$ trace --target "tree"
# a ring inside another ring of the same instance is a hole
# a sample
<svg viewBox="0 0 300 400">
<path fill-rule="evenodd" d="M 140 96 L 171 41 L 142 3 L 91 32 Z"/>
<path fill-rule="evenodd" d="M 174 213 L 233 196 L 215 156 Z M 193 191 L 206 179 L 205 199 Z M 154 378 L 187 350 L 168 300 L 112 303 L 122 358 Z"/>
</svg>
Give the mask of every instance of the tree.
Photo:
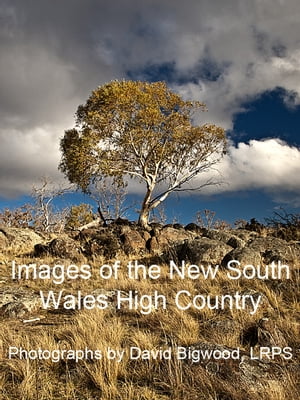
<svg viewBox="0 0 300 400">
<path fill-rule="evenodd" d="M 6 208 L 2 211 L 0 213 L 0 225 L 3 225 L 9 227 L 26 228 L 30 227 L 32 223 L 34 220 L 34 214 L 32 205 L 28 204 L 19 207 L 12 210 Z"/>
<path fill-rule="evenodd" d="M 216 215 L 216 212 L 211 210 L 205 209 L 202 211 L 197 212 L 196 217 L 196 221 L 198 225 L 202 228 L 204 228 L 210 230 L 212 229 L 223 230 L 229 229 L 232 226 L 227 222 L 225 220 L 215 219 Z"/>
<path fill-rule="evenodd" d="M 287 212 L 283 207 L 280 207 L 278 211 L 273 212 L 273 217 L 269 218 L 265 218 L 265 220 L 269 226 L 276 227 L 276 228 L 285 227 L 295 227 L 300 228 L 300 214 Z"/>
<path fill-rule="evenodd" d="M 54 200 L 72 190 L 70 187 L 65 187 L 57 186 L 50 178 L 46 177 L 41 177 L 41 182 L 40 186 L 33 186 L 32 195 L 35 199 L 35 203 L 33 206 L 33 213 L 34 217 L 33 221 L 33 225 L 35 229 L 40 230 L 46 232 L 55 231 L 59 231 L 64 228 L 65 220 L 68 210 L 64 209 L 59 210 L 55 210 L 53 204 Z"/>
<path fill-rule="evenodd" d="M 122 184 L 117 182 L 113 179 L 109 178 L 102 178 L 94 182 L 94 189 L 92 193 L 90 193 L 91 198 L 97 203 L 98 207 L 98 213 L 101 209 L 101 213 L 106 224 L 106 220 L 114 220 L 120 218 L 124 218 L 126 213 L 132 206 L 126 206 L 125 203 L 127 192 L 127 187 L 126 183 Z"/>
<path fill-rule="evenodd" d="M 81 226 L 89 223 L 93 221 L 94 220 L 94 216 L 91 205 L 85 203 L 81 203 L 81 204 L 74 206 L 71 207 L 69 213 L 66 218 L 65 227 L 68 230 L 72 230 L 80 228 Z"/>
<path fill-rule="evenodd" d="M 139 214 L 139 224 L 147 228 L 150 211 L 160 205 L 172 192 L 187 190 L 187 184 L 200 173 L 206 171 L 219 161 L 225 150 L 226 140 L 223 128 L 210 124 L 195 126 L 193 119 L 195 111 L 205 111 L 205 105 L 197 101 L 185 101 L 177 94 L 168 89 L 164 82 L 151 83 L 138 81 L 113 81 L 95 89 L 85 104 L 79 106 L 76 115 L 76 127 L 66 131 L 61 141 L 62 160 L 59 167 L 72 183 L 76 183 L 80 189 L 87 193 L 99 177 L 111 177 L 119 184 L 128 178 L 135 178 L 145 185 L 145 194 Z M 214 183 L 211 181 L 206 181 L 200 187 Z"/>
</svg>

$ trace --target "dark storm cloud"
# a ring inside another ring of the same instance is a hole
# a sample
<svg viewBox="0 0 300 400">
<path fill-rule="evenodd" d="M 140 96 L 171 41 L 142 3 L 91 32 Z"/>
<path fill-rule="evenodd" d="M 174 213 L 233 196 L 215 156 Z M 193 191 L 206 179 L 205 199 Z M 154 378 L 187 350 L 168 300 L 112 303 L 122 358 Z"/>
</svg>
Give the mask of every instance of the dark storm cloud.
<svg viewBox="0 0 300 400">
<path fill-rule="evenodd" d="M 107 81 L 137 76 L 141 79 L 155 76 L 153 69 L 163 71 L 164 65 L 172 66 L 172 87 L 185 96 L 205 101 L 209 108 L 206 119 L 231 128 L 233 114 L 241 109 L 241 105 L 245 100 L 278 86 L 294 93 L 293 104 L 299 100 L 300 82 L 299 22 L 300 12 L 298 0 L 283 1 L 275 0 L 230 0 L 226 1 L 196 0 L 185 1 L 173 0 L 158 1 L 122 0 L 103 1 L 89 0 L 65 0 L 61 1 L 37 0 L 1 0 L 0 5 L 0 122 L 0 194 L 5 197 L 25 193 L 39 176 L 45 174 L 58 178 L 57 166 L 59 161 L 59 139 L 63 134 L 64 130 L 72 126 L 74 114 L 78 105 L 85 101 L 91 90 Z"/>
</svg>

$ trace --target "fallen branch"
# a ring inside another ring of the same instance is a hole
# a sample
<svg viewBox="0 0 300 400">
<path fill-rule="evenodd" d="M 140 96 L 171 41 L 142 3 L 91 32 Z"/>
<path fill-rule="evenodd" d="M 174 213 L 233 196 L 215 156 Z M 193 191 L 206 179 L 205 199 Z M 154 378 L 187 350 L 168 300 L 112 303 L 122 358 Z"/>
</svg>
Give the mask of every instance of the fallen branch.
<svg viewBox="0 0 300 400">
<path fill-rule="evenodd" d="M 100 226 L 101 222 L 103 222 L 101 218 L 99 217 L 94 220 L 84 225 L 83 225 L 76 229 L 80 231 L 81 231 L 85 229 L 90 229 L 88 228 L 96 227 Z"/>
</svg>

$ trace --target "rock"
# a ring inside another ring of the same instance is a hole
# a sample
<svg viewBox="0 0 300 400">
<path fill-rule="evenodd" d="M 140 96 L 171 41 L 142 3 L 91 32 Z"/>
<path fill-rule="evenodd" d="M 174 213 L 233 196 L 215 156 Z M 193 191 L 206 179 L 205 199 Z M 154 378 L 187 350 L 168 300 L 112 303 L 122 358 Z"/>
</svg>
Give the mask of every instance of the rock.
<svg viewBox="0 0 300 400">
<path fill-rule="evenodd" d="M 120 241 L 116 235 L 112 232 L 108 230 L 104 230 L 99 232 L 96 232 L 90 236 L 84 238 L 84 239 L 81 243 L 84 255 L 88 257 L 99 256 L 103 256 L 108 259 L 111 259 L 117 256 L 122 250 Z"/>
<path fill-rule="evenodd" d="M 264 263 L 267 264 L 271 263 L 273 261 L 277 262 L 279 260 L 286 263 L 294 263 L 296 259 L 300 258 L 300 248 L 299 244 L 295 243 L 289 243 L 281 239 L 272 237 L 258 237 L 253 239 L 248 243 L 247 247 L 250 251 L 254 250 L 253 251 L 260 254 Z"/>
<path fill-rule="evenodd" d="M 226 254 L 230 252 L 233 248 L 222 242 L 206 238 L 199 238 L 201 239 L 188 240 L 179 248 L 178 255 L 178 260 L 185 260 L 197 265 L 206 264 L 220 264 Z"/>
<path fill-rule="evenodd" d="M 123 242 L 123 244 L 124 250 L 127 255 L 131 255 L 141 254 L 145 253 L 146 249 L 146 242 L 145 240 L 138 231 L 134 230 L 129 230 L 123 234 L 121 238 Z"/>
<path fill-rule="evenodd" d="M 119 217 L 117 219 L 113 221 L 113 224 L 123 226 L 121 225 L 126 226 L 131 226 L 133 223 L 127 219 L 126 219 Z"/>
<path fill-rule="evenodd" d="M 253 238 L 249 243 L 248 241 L 248 246 L 249 248 L 261 253 L 262 254 L 264 254 L 267 250 L 271 250 L 277 248 L 285 249 L 289 245 L 283 240 L 278 238 L 270 237 L 255 237 L 257 238 Z"/>
<path fill-rule="evenodd" d="M 0 288 L 0 315 L 7 317 L 19 318 L 24 316 L 25 314 L 33 312 L 37 310 L 42 306 L 40 297 L 34 293 L 30 291 L 26 291 L 22 289 L 13 288 L 7 287 L 9 288 Z"/>
<path fill-rule="evenodd" d="M 0 308 L 0 315 L 4 317 L 11 318 L 21 318 L 30 311 L 25 307 L 25 305 L 23 303 L 19 302 L 12 302 L 6 304 Z"/>
<path fill-rule="evenodd" d="M 56 238 L 46 245 L 41 244 L 37 244 L 34 249 L 35 256 L 42 256 L 47 254 L 56 257 L 64 259 L 77 260 L 80 258 L 81 251 L 79 243 L 73 239 L 67 236 Z"/>
<path fill-rule="evenodd" d="M 224 231 L 213 229 L 204 229 L 203 232 L 203 236 L 208 238 L 211 239 L 220 241 L 226 243 L 229 241 L 232 236 L 232 233 L 229 231 Z"/>
<path fill-rule="evenodd" d="M 4 232 L 0 230 L 0 251 L 1 251 L 5 250 L 8 245 L 8 243 L 9 243 L 7 238 Z"/>
<path fill-rule="evenodd" d="M 182 224 L 178 223 L 175 223 L 171 225 L 174 229 L 184 229 L 184 226 Z"/>
<path fill-rule="evenodd" d="M 80 232 L 75 238 L 77 240 L 81 242 L 82 245 L 85 241 L 89 241 L 90 239 L 98 234 L 103 231 L 103 229 L 102 227 L 98 229 L 92 228 L 85 229 L 81 231 Z"/>
<path fill-rule="evenodd" d="M 240 295 L 244 296 L 248 295 L 249 297 L 248 298 L 245 302 L 246 308 L 248 307 L 251 311 L 253 308 L 253 306 L 251 301 L 250 298 L 249 299 L 250 295 L 254 300 L 256 303 L 259 296 L 261 297 L 260 302 L 258 308 L 261 312 L 262 308 L 264 312 L 270 312 L 274 310 L 265 294 L 256 290 L 252 289 L 247 289 L 240 292 Z"/>
<path fill-rule="evenodd" d="M 211 230 L 205 229 L 203 233 L 203 236 L 212 239 L 216 240 L 221 241 L 234 248 L 240 248 L 245 246 L 246 244 L 245 240 L 236 235 L 235 234 L 236 231 L 226 230 Z"/>
<path fill-rule="evenodd" d="M 205 342 L 198 342 L 186 348 L 186 351 L 190 350 L 190 352 L 195 351 L 194 355 L 200 354 L 199 359 L 190 360 L 186 359 L 185 362 L 189 363 L 192 368 L 201 366 L 203 368 L 209 373 L 226 382 L 233 382 L 237 385 L 243 386 L 253 392 L 259 392 L 267 382 L 270 383 L 274 380 L 275 376 L 277 379 L 284 375 L 284 370 L 281 365 L 276 363 L 273 361 L 265 360 L 251 359 L 249 353 L 240 349 L 238 350 L 240 354 L 234 353 L 238 349 Z M 231 357 L 226 359 L 221 357 L 219 360 L 217 357 L 201 357 L 201 355 L 206 353 L 207 354 L 232 354 L 235 358 Z"/>
<path fill-rule="evenodd" d="M 198 225 L 194 223 L 190 223 L 186 225 L 184 229 L 188 231 L 194 232 L 198 234 L 198 235 L 202 235 L 203 231 L 203 229 Z"/>
<path fill-rule="evenodd" d="M 258 344 L 261 346 L 271 347 L 274 346 L 285 347 L 288 345 L 286 340 L 283 334 L 279 329 L 274 321 L 268 318 L 262 318 L 262 319 L 258 321 L 257 327 L 258 333 Z"/>
<path fill-rule="evenodd" d="M 162 229 L 156 235 L 158 243 L 162 248 L 165 247 L 171 246 L 174 244 L 182 243 L 185 240 L 193 238 L 194 236 L 192 233 L 183 229 L 175 229 L 175 228 L 171 226 L 167 226 Z"/>
<path fill-rule="evenodd" d="M 256 232 L 251 231 L 244 229 L 235 229 L 233 233 L 234 235 L 235 236 L 241 239 L 246 243 L 247 243 L 251 240 L 255 239 L 255 238 L 259 237 L 259 234 Z"/>
<path fill-rule="evenodd" d="M 244 265 L 250 264 L 255 266 L 263 264 L 268 264 L 280 261 L 289 264 L 293 264 L 296 260 L 300 258 L 300 246 L 296 243 L 288 243 L 281 239 L 270 237 L 257 237 L 252 239 L 251 239 L 245 247 L 237 247 L 225 256 L 222 262 L 222 266 L 226 266 L 229 261 L 233 260 L 237 260 Z M 228 244 L 235 244 L 231 239 Z"/>
<path fill-rule="evenodd" d="M 143 238 L 145 241 L 146 242 L 151 239 L 151 234 L 147 231 L 142 231 L 141 234 Z"/>
<path fill-rule="evenodd" d="M 272 233 L 272 235 L 278 238 L 282 239 L 286 241 L 300 241 L 300 231 L 299 226 L 283 226 L 279 228 L 274 230 Z"/>
<path fill-rule="evenodd" d="M 158 242 L 156 237 L 154 236 L 155 237 L 151 237 L 147 243 L 147 247 L 150 253 L 153 254 L 160 254 L 161 252 L 161 250 Z"/>
<path fill-rule="evenodd" d="M 239 331 L 240 326 L 238 322 L 231 319 L 224 319 L 218 320 L 220 319 L 216 320 L 210 320 L 205 322 L 204 325 L 204 329 L 209 329 L 221 334 L 221 335 L 225 333 L 226 334 L 230 333 L 234 334 L 238 329 Z"/>
<path fill-rule="evenodd" d="M 132 229 L 133 228 L 129 225 L 110 225 L 108 229 L 109 231 L 115 235 L 119 235 L 120 236 L 126 233 L 131 231 Z M 104 234 L 104 231 L 103 232 Z"/>
<path fill-rule="evenodd" d="M 263 386 L 264 381 L 272 381 L 275 377 L 279 378 L 283 374 L 283 370 L 282 366 L 270 361 L 264 360 L 252 359 L 247 355 L 243 355 L 239 364 L 239 368 L 240 372 L 239 377 L 240 382 L 246 386 L 250 386 L 253 391 L 259 391 Z"/>
<path fill-rule="evenodd" d="M 245 241 L 240 238 L 236 236 L 231 236 L 229 240 L 225 243 L 234 248 L 242 248 L 246 245 Z"/>
<path fill-rule="evenodd" d="M 248 233 L 244 234 L 239 231 L 235 230 L 224 230 L 208 229 L 204 229 L 203 232 L 203 236 L 211 239 L 220 241 L 234 248 L 240 248 L 245 247 L 247 241 L 251 239 L 251 236 L 252 232 L 246 231 Z M 235 233 L 239 233 L 238 235 Z"/>
<path fill-rule="evenodd" d="M 265 233 L 266 233 L 266 227 L 262 224 L 261 224 L 254 218 L 253 217 L 250 221 L 250 223 L 246 223 L 245 228 L 247 230 L 256 232 L 260 234 L 261 235 Z"/>
<path fill-rule="evenodd" d="M 267 250 L 263 253 L 263 257 L 265 264 L 269 264 L 273 262 L 277 262 L 280 261 L 284 263 L 290 264 L 294 264 L 296 261 L 300 259 L 300 248 L 299 244 L 293 243 L 289 244 L 288 244 L 280 246 L 274 246 L 274 248 Z"/>
<path fill-rule="evenodd" d="M 1 227 L 0 232 L 0 250 L 6 253 L 9 252 L 14 254 L 14 256 L 27 254 L 31 253 L 34 249 L 35 245 L 44 241 L 42 237 L 29 228 L 19 228 Z"/>
<path fill-rule="evenodd" d="M 46 244 L 39 243 L 34 246 L 34 256 L 37 257 L 42 257 L 48 253 L 49 253 L 49 246 L 50 245 Z"/>
<path fill-rule="evenodd" d="M 56 257 L 63 258 L 67 258 L 75 260 L 77 260 L 80 253 L 80 247 L 78 243 L 74 240 L 70 238 L 58 238 L 53 240 L 52 240 L 49 245 L 49 250 L 50 254 Z"/>
<path fill-rule="evenodd" d="M 5 253 L 8 246 L 8 240 L 5 235 L 1 230 L 0 232 L 0 264 L 4 263 L 5 257 L 4 253 Z"/>
<path fill-rule="evenodd" d="M 255 266 L 260 265 L 262 260 L 260 252 L 254 250 L 247 247 L 242 247 L 244 248 L 236 248 L 227 253 L 224 257 L 221 263 L 222 267 L 227 267 L 228 263 L 232 260 L 236 260 L 240 262 L 242 266 L 243 265 L 247 265 L 250 264 Z"/>
<path fill-rule="evenodd" d="M 151 222 L 149 225 L 150 229 L 151 228 L 153 234 L 153 230 L 154 231 L 156 232 L 161 230 L 162 228 L 163 230 L 164 225 L 160 223 L 156 222 Z"/>
</svg>

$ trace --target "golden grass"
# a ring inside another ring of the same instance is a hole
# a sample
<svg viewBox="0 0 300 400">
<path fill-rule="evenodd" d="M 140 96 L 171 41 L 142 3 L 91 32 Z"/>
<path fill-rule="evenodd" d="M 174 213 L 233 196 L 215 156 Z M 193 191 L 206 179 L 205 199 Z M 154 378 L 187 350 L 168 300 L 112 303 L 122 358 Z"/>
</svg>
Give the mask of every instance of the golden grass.
<svg viewBox="0 0 300 400">
<path fill-rule="evenodd" d="M 199 292 L 214 295 L 251 289 L 264 293 L 271 307 L 263 307 L 254 315 L 238 310 L 217 311 L 208 309 L 198 310 L 193 307 L 186 311 L 180 311 L 172 304 L 168 304 L 167 310 L 159 309 L 145 315 L 138 310 L 123 309 L 116 312 L 109 310 L 83 310 L 67 316 L 62 310 L 56 315 L 43 310 L 39 314 L 45 317 L 38 322 L 26 325 L 20 319 L 0 318 L 0 400 L 66 400 L 114 400 L 202 400 L 295 400 L 300 396 L 297 384 L 297 371 L 289 370 L 283 365 L 281 378 L 269 380 L 262 377 L 258 386 L 237 383 L 235 377 L 211 372 L 200 365 L 180 361 L 173 357 L 169 360 L 131 360 L 127 351 L 129 347 L 136 346 L 142 349 L 173 349 L 177 346 L 189 346 L 198 342 L 207 342 L 247 350 L 247 344 L 241 344 L 241 332 L 265 316 L 270 317 L 284 334 L 287 344 L 294 348 L 299 347 L 299 325 L 297 319 L 299 315 L 299 276 L 294 277 L 292 293 L 275 292 L 269 282 L 254 280 L 233 281 L 226 277 L 225 271 L 221 271 L 215 280 L 169 280 L 165 271 L 159 280 L 130 280 L 125 271 L 121 272 L 118 281 L 100 279 L 96 272 L 106 260 L 98 259 L 93 261 L 93 279 L 86 281 L 68 281 L 58 287 L 44 280 L 11 282 L 8 263 L 2 267 L 2 286 L 23 287 L 37 291 L 63 288 L 72 293 L 79 289 L 89 294 L 95 288 L 130 290 L 137 290 L 143 295 L 157 290 L 170 298 L 180 290 L 188 290 L 192 293 Z M 38 361 L 14 358 L 9 360 L 7 353 L 10 345 L 29 349 L 82 349 L 101 350 L 104 354 L 109 347 L 126 351 L 121 363 L 104 358 L 98 360 L 66 361 L 53 362 L 49 360 Z M 215 329 L 213 322 L 222 320 L 234 320 L 235 326 L 231 332 Z M 48 257 L 38 261 L 52 265 L 57 261 Z M 31 263 L 32 259 L 25 257 L 18 259 L 18 263 Z M 124 266 L 129 260 L 123 260 Z"/>
</svg>

